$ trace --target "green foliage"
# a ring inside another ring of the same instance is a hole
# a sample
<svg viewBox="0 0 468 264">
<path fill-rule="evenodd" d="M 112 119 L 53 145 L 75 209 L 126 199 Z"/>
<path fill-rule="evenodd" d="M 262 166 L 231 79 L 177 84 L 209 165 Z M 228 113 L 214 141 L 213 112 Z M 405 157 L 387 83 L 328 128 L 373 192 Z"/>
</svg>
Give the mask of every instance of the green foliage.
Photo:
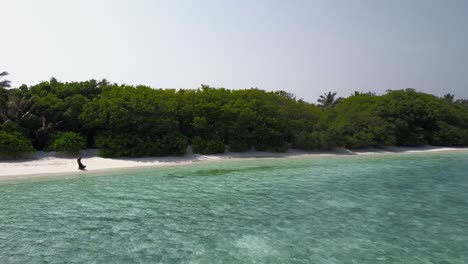
<svg viewBox="0 0 468 264">
<path fill-rule="evenodd" d="M 215 154 L 224 153 L 225 151 L 225 146 L 222 140 L 215 138 L 207 139 L 203 139 L 199 137 L 195 137 L 192 142 L 192 144 L 193 152 L 199 154 Z"/>
<path fill-rule="evenodd" d="M 362 148 L 372 146 L 384 146 L 393 145 L 395 141 L 393 134 L 393 125 L 379 115 L 377 107 L 379 105 L 378 98 L 371 94 L 357 93 L 356 94 L 343 100 L 333 111 L 334 116 L 330 123 L 328 130 L 329 135 L 324 136 L 328 139 L 325 140 L 327 147 L 344 147 L 353 149 L 356 148 Z"/>
<path fill-rule="evenodd" d="M 0 89 L 7 88 L 9 88 L 10 87 L 10 83 L 12 83 L 8 80 L 2 80 L 0 79 Z M 0 72 L 0 78 L 3 78 L 3 77 L 8 75 L 8 72 L 7 72 L 3 71 L 5 72 Z"/>
<path fill-rule="evenodd" d="M 81 151 L 80 150 L 85 148 L 86 146 L 86 141 L 83 136 L 73 132 L 60 132 L 54 139 L 51 145 L 50 146 L 50 150 L 69 154 L 77 154 Z"/>
<path fill-rule="evenodd" d="M 345 146 L 348 148 L 353 149 L 362 148 L 375 145 L 374 136 L 372 133 L 363 131 L 360 131 L 356 132 L 351 135 L 346 136 L 345 141 L 346 141 Z"/>
<path fill-rule="evenodd" d="M 0 158 L 16 158 L 22 154 L 29 153 L 34 151 L 30 140 L 24 137 L 21 133 L 17 132 L 0 131 Z"/>
<path fill-rule="evenodd" d="M 316 131 L 312 132 L 301 131 L 296 135 L 295 136 L 293 142 L 293 147 L 298 149 L 311 150 L 316 150 L 321 148 L 322 146 L 320 135 L 320 133 Z"/>
<path fill-rule="evenodd" d="M 248 139 L 244 137 L 238 136 L 232 136 L 229 141 L 229 143 L 228 150 L 232 152 L 245 152 L 250 150 L 251 149 L 251 145 L 249 143 Z"/>
<path fill-rule="evenodd" d="M 113 134 L 107 132 L 99 135 L 96 139 L 96 144 L 99 149 L 100 156 L 105 157 L 135 157 L 160 156 L 181 155 L 185 154 L 188 143 L 188 141 L 186 137 L 176 132 L 176 133 L 159 137 L 142 136 L 134 134 L 120 133 Z"/>
<path fill-rule="evenodd" d="M 343 99 L 341 98 L 336 98 L 337 93 L 336 92 L 332 93 L 333 92 L 329 92 L 322 95 L 320 95 L 319 99 L 316 101 L 318 102 L 320 107 L 326 109 L 326 108 L 330 108 L 335 106 Z"/>
<path fill-rule="evenodd" d="M 270 126 L 262 126 L 258 127 L 255 134 L 255 138 L 256 142 L 254 146 L 256 150 L 260 151 L 283 152 L 287 151 L 287 144 L 285 140 L 285 135 L 279 130 L 274 128 L 275 123 Z"/>
<path fill-rule="evenodd" d="M 410 89 L 390 91 L 380 97 L 372 93 L 356 92 L 346 98 L 337 98 L 336 93 L 328 92 L 319 97 L 319 106 L 304 101 L 285 91 L 269 92 L 257 89 L 231 90 L 204 85 L 195 90 L 152 89 L 146 86 L 134 86 L 111 84 L 106 80 L 63 83 L 54 78 L 30 87 L 23 85 L 17 89 L 0 89 L 0 130 L 10 133 L 16 131 L 29 138 L 35 149 L 41 150 L 55 143 L 57 134 L 68 131 L 79 132 L 85 139 L 87 147 L 99 147 L 101 155 L 109 157 L 131 157 L 181 155 L 185 153 L 188 142 L 192 142 L 194 151 L 203 154 L 223 153 L 227 144 L 229 151 L 240 152 L 247 151 L 253 148 L 260 151 L 286 151 L 289 145 L 299 149 L 363 148 L 373 146 L 416 146 L 425 144 L 459 146 L 467 146 L 468 116 L 467 99 L 455 99 L 454 95 L 448 94 L 442 98 Z"/>
<path fill-rule="evenodd" d="M 6 115 L 8 107 L 8 90 L 2 87 L 0 87 L 0 122 L 2 122 L 2 120 L 6 118 Z"/>
<path fill-rule="evenodd" d="M 417 92 L 413 89 L 405 89 L 407 90 L 392 91 L 381 97 L 378 109 L 379 115 L 394 125 L 394 132 L 396 144 L 400 146 L 417 146 L 439 141 L 441 135 L 435 135 L 440 132 L 439 126 L 440 122 L 445 122 L 449 125 L 455 126 L 461 129 L 466 129 L 468 124 L 467 111 L 453 103 L 453 95 L 446 96 L 445 98 L 441 98 L 431 95 Z M 434 136 L 439 139 L 433 140 Z"/>
<path fill-rule="evenodd" d="M 323 149 L 331 149 L 337 147 L 344 147 L 346 143 L 344 133 L 344 128 L 343 124 L 337 123 L 332 123 L 326 130 L 321 132 L 320 134 L 320 138 L 321 146 Z"/>
<path fill-rule="evenodd" d="M 446 123 L 446 122 L 441 121 L 437 123 L 439 127 L 437 131 L 434 135 L 432 139 L 431 144 L 438 146 L 464 146 L 468 145 L 468 129 L 459 129 L 461 128 Z"/>
<path fill-rule="evenodd" d="M 80 127 L 79 117 L 82 111 L 84 106 L 88 103 L 89 100 L 84 96 L 80 94 L 77 94 L 67 97 L 63 100 L 64 104 L 64 109 L 67 109 L 66 110 L 63 114 L 63 119 L 66 124 L 67 128 L 79 129 Z"/>
<path fill-rule="evenodd" d="M 8 120 L 7 122 L 3 123 L 2 128 L 3 131 L 8 132 L 15 133 L 19 133 L 23 135 L 26 135 L 26 131 L 25 130 L 18 122 L 13 122 L 15 121 Z"/>
</svg>

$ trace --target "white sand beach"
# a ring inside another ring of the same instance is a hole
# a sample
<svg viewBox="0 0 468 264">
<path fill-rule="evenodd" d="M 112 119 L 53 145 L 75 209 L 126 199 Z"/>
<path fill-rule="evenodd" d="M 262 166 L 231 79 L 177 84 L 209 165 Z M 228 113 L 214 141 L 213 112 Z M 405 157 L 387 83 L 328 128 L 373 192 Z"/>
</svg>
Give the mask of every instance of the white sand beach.
<svg viewBox="0 0 468 264">
<path fill-rule="evenodd" d="M 368 148 L 360 150 L 337 149 L 330 151 L 312 151 L 290 150 L 284 153 L 276 153 L 253 151 L 239 153 L 227 152 L 223 154 L 211 155 L 199 155 L 191 153 L 190 148 L 185 156 L 177 157 L 128 158 L 102 158 L 98 156 L 98 151 L 93 149 L 82 151 L 82 161 L 87 167 L 86 171 L 80 172 L 77 165 L 76 156 L 68 156 L 53 152 L 37 152 L 30 157 L 16 160 L 4 160 L 0 161 L 0 180 L 13 179 L 22 179 L 43 176 L 58 176 L 70 173 L 87 173 L 105 170 L 111 170 L 140 167 L 179 165 L 188 164 L 196 162 L 226 159 L 279 157 L 292 156 L 322 156 L 327 155 L 331 156 L 340 155 L 369 155 L 392 154 L 439 152 L 468 151 L 468 148 L 442 147 L 425 146 L 423 147 L 400 147 L 378 148 Z"/>
</svg>

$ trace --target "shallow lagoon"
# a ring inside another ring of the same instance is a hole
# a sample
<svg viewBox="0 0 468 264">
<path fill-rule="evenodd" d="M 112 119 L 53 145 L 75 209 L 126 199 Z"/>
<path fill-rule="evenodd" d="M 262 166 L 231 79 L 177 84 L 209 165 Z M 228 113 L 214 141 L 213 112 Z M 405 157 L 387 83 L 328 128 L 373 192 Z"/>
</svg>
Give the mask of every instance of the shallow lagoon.
<svg viewBox="0 0 468 264">
<path fill-rule="evenodd" d="M 116 172 L 104 172 L 99 175 L 0 182 L 0 263 L 301 263 L 468 263 L 468 152 L 450 153 L 369 155 L 322 157 L 296 157 L 215 161 L 198 164 Z"/>
</svg>

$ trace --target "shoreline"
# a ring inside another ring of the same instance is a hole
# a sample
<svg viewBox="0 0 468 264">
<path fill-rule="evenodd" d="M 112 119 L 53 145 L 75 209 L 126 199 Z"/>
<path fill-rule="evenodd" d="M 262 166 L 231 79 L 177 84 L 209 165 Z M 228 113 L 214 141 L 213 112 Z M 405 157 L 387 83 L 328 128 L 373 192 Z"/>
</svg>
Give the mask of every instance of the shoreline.
<svg viewBox="0 0 468 264">
<path fill-rule="evenodd" d="M 291 149 L 284 153 L 279 153 L 252 151 L 239 153 L 227 152 L 222 154 L 212 155 L 204 155 L 194 154 L 189 151 L 186 155 L 178 157 L 125 158 L 119 158 L 111 159 L 98 157 L 97 150 L 93 149 L 86 150 L 82 152 L 83 162 L 89 170 L 83 171 L 78 171 L 77 166 L 76 157 L 68 156 L 53 152 L 44 152 L 40 151 L 34 154 L 32 158 L 14 160 L 0 161 L 0 181 L 7 180 L 21 180 L 35 178 L 50 178 L 80 175 L 90 175 L 112 171 L 121 170 L 143 169 L 154 167 L 187 165 L 202 162 L 208 162 L 233 159 L 270 158 L 287 157 L 301 157 L 308 156 L 313 157 L 336 156 L 367 155 L 384 155 L 425 153 L 458 152 L 468 151 L 468 147 L 442 147 L 425 146 L 421 147 L 402 147 L 370 148 L 354 150 L 342 149 L 338 149 L 327 151 L 306 151 Z"/>
</svg>

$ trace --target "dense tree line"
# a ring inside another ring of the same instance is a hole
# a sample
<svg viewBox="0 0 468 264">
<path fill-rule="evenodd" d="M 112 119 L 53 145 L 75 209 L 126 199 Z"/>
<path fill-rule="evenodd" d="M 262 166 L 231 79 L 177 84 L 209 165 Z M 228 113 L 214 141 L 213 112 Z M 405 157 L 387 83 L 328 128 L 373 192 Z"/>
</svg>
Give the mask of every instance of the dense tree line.
<svg viewBox="0 0 468 264">
<path fill-rule="evenodd" d="M 284 152 L 290 147 L 309 150 L 340 147 L 353 148 L 392 146 L 416 146 L 429 144 L 440 146 L 468 146 L 468 102 L 464 100 L 454 100 L 454 96 L 449 94 L 441 98 L 410 89 L 389 91 L 380 96 L 370 93 L 356 92 L 346 98 L 336 98 L 336 93 L 327 93 L 321 96 L 317 105 L 296 99 L 294 95 L 283 91 L 269 92 L 257 89 L 231 90 L 206 86 L 193 90 L 155 89 L 145 86 L 134 86 L 111 84 L 106 80 L 62 83 L 53 78 L 30 87 L 24 85 L 14 89 L 8 89 L 10 82 L 0 81 L 0 157 L 15 157 L 22 153 L 37 150 L 51 150 L 75 153 L 86 147 L 99 148 L 101 157 L 130 157 L 180 155 L 184 154 L 188 145 L 192 145 L 194 152 L 206 154 L 221 153 L 226 150 L 238 152 L 253 150 Z"/>
</svg>

